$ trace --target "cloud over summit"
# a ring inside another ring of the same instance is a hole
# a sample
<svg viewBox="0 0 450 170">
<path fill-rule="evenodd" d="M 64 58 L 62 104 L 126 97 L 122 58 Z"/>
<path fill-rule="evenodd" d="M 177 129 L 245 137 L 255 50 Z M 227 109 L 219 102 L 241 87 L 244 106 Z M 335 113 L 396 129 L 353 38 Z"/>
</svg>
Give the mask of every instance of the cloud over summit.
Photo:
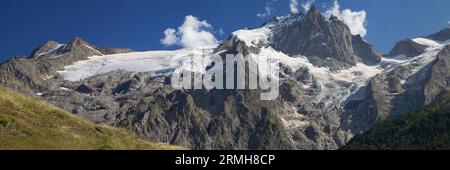
<svg viewBox="0 0 450 170">
<path fill-rule="evenodd" d="M 324 13 L 325 17 L 329 18 L 331 15 L 335 16 L 340 20 L 344 22 L 349 27 L 352 34 L 356 35 L 360 35 L 364 38 L 367 34 L 367 29 L 365 28 L 366 18 L 366 13 L 364 10 L 358 11 L 353 11 L 349 9 L 347 9 L 341 10 L 341 8 L 337 0 L 334 0 L 334 5 L 330 8 Z"/>
<path fill-rule="evenodd" d="M 299 14 L 298 7 L 298 1 L 296 0 L 290 0 L 290 9 L 291 13 L 297 14 L 298 12 Z"/>
<path fill-rule="evenodd" d="M 187 15 L 185 19 L 184 23 L 178 27 L 178 30 L 171 28 L 166 29 L 164 32 L 165 37 L 161 41 L 161 43 L 167 46 L 175 45 L 179 45 L 186 48 L 193 48 L 201 46 L 209 45 L 217 43 L 217 39 L 216 38 L 211 31 L 213 27 L 205 20 L 201 21 L 196 17 L 191 15 Z"/>
<path fill-rule="evenodd" d="M 277 2 L 277 0 L 270 0 L 268 1 L 267 1 L 265 6 L 264 8 L 264 12 L 262 13 L 256 13 L 257 17 L 262 18 L 268 18 L 272 16 L 275 12 L 276 10 L 273 6 L 275 5 L 273 4 Z"/>
</svg>

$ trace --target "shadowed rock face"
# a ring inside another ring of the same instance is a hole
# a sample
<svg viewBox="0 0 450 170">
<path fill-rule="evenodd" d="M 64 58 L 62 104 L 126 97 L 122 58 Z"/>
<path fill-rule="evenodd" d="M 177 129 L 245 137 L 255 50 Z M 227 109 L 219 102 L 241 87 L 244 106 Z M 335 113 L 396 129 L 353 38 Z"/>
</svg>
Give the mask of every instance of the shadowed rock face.
<svg viewBox="0 0 450 170">
<path fill-rule="evenodd" d="M 378 63 L 381 59 L 382 55 L 375 50 L 372 46 L 362 40 L 361 36 L 354 36 L 352 35 L 348 26 L 333 16 L 328 20 L 326 20 L 317 8 L 313 7 L 305 16 L 290 16 L 293 17 L 302 17 L 304 18 L 291 24 L 281 27 L 274 31 L 273 42 L 272 46 L 276 49 L 292 56 L 299 55 L 307 56 L 310 61 L 315 65 L 329 67 L 333 70 L 338 70 L 354 66 L 359 62 L 371 65 Z"/>
<path fill-rule="evenodd" d="M 424 93 L 424 99 L 423 99 L 426 104 L 428 104 L 434 100 L 436 96 L 437 96 L 443 93 L 450 90 L 450 45 L 447 45 L 438 55 L 436 60 L 432 65 L 431 72 L 431 76 L 428 77 L 428 79 L 427 83 L 424 88 L 423 95 Z"/>
<path fill-rule="evenodd" d="M 352 36 L 352 41 L 353 49 L 356 55 L 359 56 L 362 61 L 362 63 L 369 65 L 374 65 L 378 64 L 381 60 L 383 56 L 378 50 L 370 44 L 363 40 L 361 36 L 359 35 L 355 35 L 357 36 Z"/>
<path fill-rule="evenodd" d="M 450 40 L 450 28 L 445 28 L 447 29 L 444 29 L 435 34 L 430 35 L 425 38 L 429 38 L 437 41 L 445 41 Z"/>
<path fill-rule="evenodd" d="M 395 57 L 403 55 L 407 58 L 409 58 L 417 56 L 424 53 L 426 48 L 428 48 L 426 46 L 419 44 L 410 39 L 408 39 L 398 42 L 388 55 L 388 57 Z"/>
<path fill-rule="evenodd" d="M 40 47 L 34 50 L 32 53 L 31 57 L 37 59 L 45 59 L 49 56 L 53 55 L 55 53 L 51 53 L 52 51 L 57 49 L 61 45 L 58 42 L 54 41 L 48 41 Z"/>
</svg>

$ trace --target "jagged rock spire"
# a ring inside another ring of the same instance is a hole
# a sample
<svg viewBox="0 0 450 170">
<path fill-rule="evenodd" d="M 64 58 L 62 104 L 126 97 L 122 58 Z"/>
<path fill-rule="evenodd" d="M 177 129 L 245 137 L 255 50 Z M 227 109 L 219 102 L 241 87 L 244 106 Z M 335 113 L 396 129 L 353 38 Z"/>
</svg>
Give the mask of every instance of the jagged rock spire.
<svg viewBox="0 0 450 170">
<path fill-rule="evenodd" d="M 38 58 L 47 52 L 51 51 L 52 50 L 53 50 L 59 46 L 59 43 L 55 41 L 51 40 L 49 41 L 48 41 L 39 47 L 34 50 L 31 55 L 32 58 Z"/>
<path fill-rule="evenodd" d="M 314 65 L 328 67 L 334 70 L 339 70 L 354 66 L 358 63 L 364 63 L 370 65 L 374 65 L 381 61 L 382 55 L 372 46 L 366 42 L 360 37 L 352 35 L 348 26 L 337 18 L 336 16 L 331 16 L 329 20 L 325 18 L 316 6 L 312 5 L 303 19 L 287 24 L 279 24 L 283 27 L 278 27 L 274 32 L 272 46 L 275 49 L 283 52 L 292 56 L 300 55 L 307 56 L 308 58 Z"/>
<path fill-rule="evenodd" d="M 315 5 L 311 5 L 310 9 L 309 9 L 308 13 L 320 13 L 319 9 L 318 8 L 317 9 Z"/>
</svg>

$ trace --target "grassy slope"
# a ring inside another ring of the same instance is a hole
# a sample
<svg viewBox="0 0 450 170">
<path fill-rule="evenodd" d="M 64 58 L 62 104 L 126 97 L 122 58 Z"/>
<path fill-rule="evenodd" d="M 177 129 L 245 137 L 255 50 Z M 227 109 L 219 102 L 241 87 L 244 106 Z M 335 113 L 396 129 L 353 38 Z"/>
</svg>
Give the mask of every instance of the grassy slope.
<svg viewBox="0 0 450 170">
<path fill-rule="evenodd" d="M 355 150 L 366 149 L 395 150 L 430 150 L 441 149 L 450 150 L 450 94 L 448 94 L 421 109 L 408 113 L 402 115 L 398 117 L 390 119 L 380 123 L 364 134 L 356 136 L 348 145 L 341 149 Z"/>
<path fill-rule="evenodd" d="M 48 150 L 68 150 L 77 149 L 88 150 L 111 149 L 116 149 L 120 150 L 125 149 L 137 150 L 143 149 L 147 150 L 154 149 L 182 149 L 184 148 L 162 144 L 151 143 L 147 141 L 140 139 L 135 135 L 126 130 L 100 125 L 96 125 L 64 111 L 49 104 L 17 93 L 5 88 L 0 87 L 0 149 L 39 150 L 43 149 Z"/>
</svg>

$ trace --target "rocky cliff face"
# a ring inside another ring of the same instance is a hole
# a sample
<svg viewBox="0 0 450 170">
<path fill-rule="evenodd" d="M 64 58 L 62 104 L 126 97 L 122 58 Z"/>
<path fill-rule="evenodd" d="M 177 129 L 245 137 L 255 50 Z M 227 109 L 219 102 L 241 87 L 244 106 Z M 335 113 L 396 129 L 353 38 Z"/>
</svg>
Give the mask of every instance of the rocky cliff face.
<svg viewBox="0 0 450 170">
<path fill-rule="evenodd" d="M 410 39 L 408 39 L 398 42 L 388 55 L 390 57 L 397 57 L 399 58 L 404 57 L 409 58 L 417 56 L 424 53 L 427 46 L 419 44 Z"/>
<path fill-rule="evenodd" d="M 151 140 L 169 142 L 196 149 L 294 149 L 288 138 L 280 121 L 277 117 L 276 106 L 269 102 L 261 102 L 252 99 L 258 97 L 259 93 L 248 91 L 197 91 L 173 90 L 166 77 L 155 77 L 151 78 L 150 74 L 143 73 L 134 75 L 125 71 L 118 71 L 102 75 L 95 76 L 73 84 L 63 84 L 68 89 L 64 92 L 53 92 L 45 96 L 49 100 L 81 116 L 98 123 L 107 123 L 115 126 L 128 128 L 136 132 L 141 136 Z"/>
<path fill-rule="evenodd" d="M 383 57 L 381 53 L 374 47 L 370 44 L 368 43 L 364 40 L 362 38 L 360 35 L 355 35 L 357 36 L 352 36 L 352 43 L 353 49 L 356 55 L 357 56 L 361 59 L 362 63 L 369 65 L 374 65 L 379 64 Z"/>
<path fill-rule="evenodd" d="M 436 59 L 432 64 L 429 73 L 430 71 L 430 76 L 428 76 L 426 82 L 427 82 L 423 90 L 423 100 L 425 104 L 429 104 L 432 101 L 438 96 L 450 90 L 450 45 L 448 45 L 439 52 Z"/>
<path fill-rule="evenodd" d="M 307 56 L 312 63 L 317 66 L 325 66 L 337 70 L 354 66 L 359 62 L 371 65 L 377 64 L 381 59 L 382 55 L 375 50 L 375 49 L 365 42 L 362 39 L 359 35 L 355 36 L 352 35 L 349 28 L 344 23 L 333 16 L 327 20 L 316 7 L 312 7 L 306 15 L 293 15 L 289 17 L 297 17 L 301 18 L 290 23 L 276 28 L 274 32 L 272 46 L 277 50 L 292 56 L 301 55 Z"/>
</svg>

